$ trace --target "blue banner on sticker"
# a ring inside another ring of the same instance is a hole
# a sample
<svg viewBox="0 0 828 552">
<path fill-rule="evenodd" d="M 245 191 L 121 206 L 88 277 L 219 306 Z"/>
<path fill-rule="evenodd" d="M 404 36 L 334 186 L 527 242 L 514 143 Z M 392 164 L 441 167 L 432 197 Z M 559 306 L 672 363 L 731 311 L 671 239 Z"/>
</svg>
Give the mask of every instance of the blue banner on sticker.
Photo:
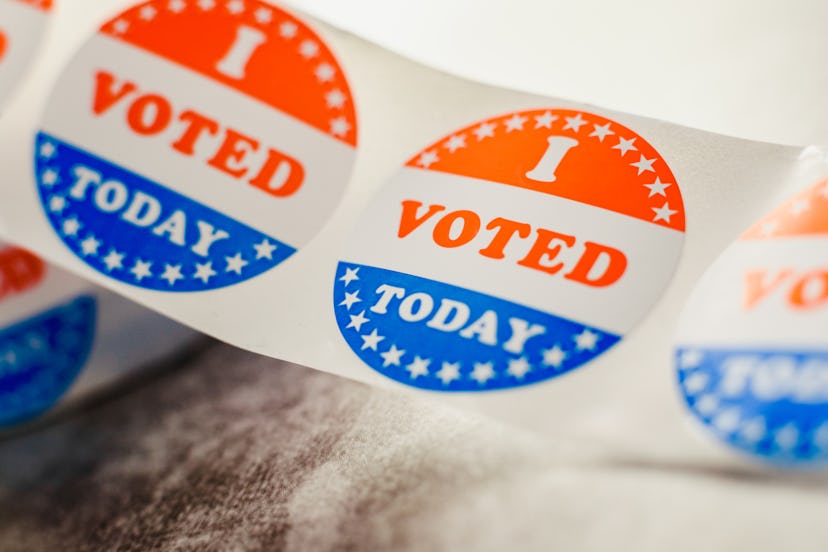
<svg viewBox="0 0 828 552">
<path fill-rule="evenodd" d="M 281 263 L 295 252 L 294 248 L 167 188 L 47 134 L 39 133 L 36 142 L 35 169 L 41 201 L 50 222 L 60 238 L 80 259 L 99 272 L 125 283 L 152 290 L 176 292 L 204 291 L 233 285 L 257 276 Z"/>
<path fill-rule="evenodd" d="M 56 403 L 71 385 L 85 364 L 90 352 L 94 338 L 96 325 L 96 302 L 92 296 L 80 296 L 68 303 L 54 308 L 0 331 L 0 426 L 16 424 L 43 413 Z"/>
<path fill-rule="evenodd" d="M 824 463 L 828 458 L 828 351 L 807 351 L 701 348 L 684 347 L 677 349 L 678 382 L 686 403 L 695 416 L 721 439 L 733 447 L 774 463 L 787 464 Z"/>
<path fill-rule="evenodd" d="M 364 265 L 339 263 L 334 293 L 335 314 L 340 331 L 353 351 L 370 367 L 386 376 L 404 384 L 433 391 L 462 392 L 506 389 L 535 383 L 562 375 L 600 355 L 619 341 L 620 336 L 501 299 L 459 287 L 424 278 Z"/>
</svg>

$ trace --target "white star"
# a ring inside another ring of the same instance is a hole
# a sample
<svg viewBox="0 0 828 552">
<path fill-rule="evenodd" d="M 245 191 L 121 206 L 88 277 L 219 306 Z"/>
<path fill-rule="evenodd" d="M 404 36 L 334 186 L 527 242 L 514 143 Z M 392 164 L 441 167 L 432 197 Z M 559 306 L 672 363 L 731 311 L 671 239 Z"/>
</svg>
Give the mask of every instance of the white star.
<svg viewBox="0 0 828 552">
<path fill-rule="evenodd" d="M 655 195 L 660 195 L 666 198 L 666 194 L 665 190 L 673 184 L 669 183 L 662 183 L 657 176 L 655 182 L 651 184 L 644 184 L 644 186 L 650 190 L 648 197 L 651 197 Z"/>
<path fill-rule="evenodd" d="M 63 221 L 62 226 L 62 231 L 64 235 L 69 236 L 75 236 L 83 225 L 74 217 Z"/>
<path fill-rule="evenodd" d="M 441 369 L 435 375 L 446 385 L 450 384 L 451 382 L 460 378 L 459 369 L 460 371 L 460 363 L 455 363 L 443 362 Z"/>
<path fill-rule="evenodd" d="M 380 353 L 380 355 L 384 360 L 383 367 L 387 367 L 391 365 L 397 366 L 401 366 L 401 359 L 406 351 L 398 349 L 396 345 L 392 345 L 390 349 L 383 353 Z"/>
<path fill-rule="evenodd" d="M 679 360 L 679 364 L 681 369 L 686 369 L 695 368 L 699 366 L 702 362 L 704 358 L 704 353 L 698 350 L 685 350 L 681 355 Z"/>
<path fill-rule="evenodd" d="M 799 429 L 792 423 L 791 423 L 776 431 L 774 435 L 774 441 L 780 449 L 787 451 L 791 450 L 799 443 Z"/>
<path fill-rule="evenodd" d="M 779 223 L 776 219 L 772 219 L 765 222 L 761 225 L 761 235 L 768 236 L 776 232 L 777 228 L 778 230 Z"/>
<path fill-rule="evenodd" d="M 687 393 L 691 395 L 695 395 L 705 389 L 709 381 L 709 375 L 698 372 L 690 375 L 684 381 L 684 387 Z"/>
<path fill-rule="evenodd" d="M 515 113 L 511 118 L 504 121 L 506 127 L 507 133 L 517 130 L 523 130 L 523 126 L 529 118 L 518 115 L 520 114 Z"/>
<path fill-rule="evenodd" d="M 720 432 L 727 434 L 733 433 L 740 425 L 740 412 L 738 408 L 733 407 L 723 411 L 714 418 L 711 423 Z"/>
<path fill-rule="evenodd" d="M 488 122 L 483 122 L 479 127 L 475 128 L 472 132 L 476 136 L 478 141 L 482 141 L 485 137 L 494 137 L 496 125 Z"/>
<path fill-rule="evenodd" d="M 347 98 L 341 90 L 337 89 L 333 89 L 325 95 L 326 102 L 329 108 L 342 108 Z"/>
<path fill-rule="evenodd" d="M 55 170 L 51 169 L 47 169 L 42 173 L 41 177 L 42 185 L 50 187 L 57 183 L 59 179 L 59 174 Z"/>
<path fill-rule="evenodd" d="M 716 411 L 719 407 L 719 401 L 714 395 L 708 394 L 699 398 L 695 403 L 695 407 L 698 412 L 706 416 L 711 414 Z"/>
<path fill-rule="evenodd" d="M 153 19 L 157 14 L 156 8 L 151 5 L 144 5 L 140 10 L 139 15 L 142 20 L 149 21 Z"/>
<path fill-rule="evenodd" d="M 810 209 L 810 203 L 809 199 L 805 198 L 801 198 L 794 201 L 790 209 L 792 214 L 797 217 L 806 211 Z"/>
<path fill-rule="evenodd" d="M 579 112 L 575 117 L 565 117 L 566 123 L 564 127 L 564 130 L 570 129 L 575 131 L 576 133 L 579 132 L 581 126 L 582 126 L 588 123 L 582 117 Z"/>
<path fill-rule="evenodd" d="M 466 146 L 466 137 L 463 135 L 454 135 L 448 139 L 444 147 L 453 153 L 458 149 L 465 148 Z"/>
<path fill-rule="evenodd" d="M 185 0 L 171 0 L 168 5 L 168 10 L 174 13 L 179 13 L 185 9 L 186 5 Z"/>
<path fill-rule="evenodd" d="M 555 346 L 550 349 L 546 349 L 542 351 L 543 357 L 543 364 L 549 366 L 556 368 L 559 368 L 567 357 L 567 353 L 556 344 Z"/>
<path fill-rule="evenodd" d="M 577 350 L 594 350 L 595 347 L 600 336 L 597 334 L 585 328 L 583 332 L 573 337 L 576 343 Z"/>
<path fill-rule="evenodd" d="M 493 362 L 488 362 L 486 363 L 474 363 L 474 369 L 470 375 L 471 378 L 477 381 L 481 385 L 495 376 Z"/>
<path fill-rule="evenodd" d="M 630 165 L 638 169 L 638 175 L 640 175 L 644 172 L 655 172 L 652 166 L 656 159 L 646 159 L 644 155 L 640 155 L 640 158 L 638 162 L 632 163 Z"/>
<path fill-rule="evenodd" d="M 111 272 L 111 271 L 123 268 L 123 260 L 125 255 L 119 252 L 112 248 L 107 255 L 103 260 L 104 264 L 107 266 L 107 270 Z"/>
<path fill-rule="evenodd" d="M 217 272 L 213 269 L 211 261 L 203 264 L 196 262 L 196 271 L 192 278 L 202 280 L 204 284 L 208 284 L 211 278 L 217 275 Z"/>
<path fill-rule="evenodd" d="M 766 428 L 764 420 L 762 417 L 756 418 L 744 424 L 739 432 L 740 437 L 746 442 L 755 444 L 756 443 L 763 439 L 766 433 Z"/>
<path fill-rule="evenodd" d="M 350 124 L 344 116 L 342 116 L 337 118 L 330 121 L 330 133 L 335 136 L 343 137 L 349 132 L 351 128 Z"/>
<path fill-rule="evenodd" d="M 268 23 L 272 21 L 272 15 L 273 15 L 271 11 L 265 7 L 261 7 L 256 10 L 255 14 L 255 18 L 259 23 L 264 24 Z"/>
<path fill-rule="evenodd" d="M 406 370 L 410 373 L 410 378 L 415 379 L 420 376 L 427 376 L 429 373 L 429 366 L 432 360 L 428 359 L 423 359 L 417 355 L 414 361 L 410 364 L 406 366 Z"/>
<path fill-rule="evenodd" d="M 353 305 L 362 301 L 358 296 L 360 291 L 359 289 L 352 293 L 345 293 L 345 299 L 337 306 L 345 306 L 349 311 Z"/>
<path fill-rule="evenodd" d="M 346 274 L 338 280 L 344 282 L 346 288 L 351 282 L 359 280 L 358 273 L 360 269 L 358 266 L 357 268 L 346 268 Z"/>
<path fill-rule="evenodd" d="M 436 151 L 432 150 L 433 151 L 427 151 L 422 154 L 416 163 L 425 168 L 429 168 L 435 162 L 439 161 L 439 157 L 437 156 Z"/>
<path fill-rule="evenodd" d="M 366 336 L 367 335 L 360 336 L 363 341 L 363 345 L 361 350 L 370 349 L 377 352 L 379 343 L 386 337 L 378 335 L 377 329 L 374 329 L 372 333 Z"/>
<path fill-rule="evenodd" d="M 227 264 L 225 272 L 234 272 L 238 275 L 241 275 L 243 268 L 250 263 L 242 257 L 241 253 L 237 253 L 234 257 L 224 257 Z"/>
<path fill-rule="evenodd" d="M 543 114 L 535 117 L 535 129 L 546 128 L 550 128 L 553 122 L 559 118 L 555 115 L 551 114 L 551 111 L 547 111 Z"/>
<path fill-rule="evenodd" d="M 346 329 L 354 328 L 357 332 L 361 332 L 361 326 L 370 321 L 366 316 L 365 318 L 366 311 L 364 310 L 357 315 L 350 315 L 350 322 Z"/>
<path fill-rule="evenodd" d="M 123 34 L 127 32 L 129 28 L 129 22 L 123 19 L 119 19 L 114 22 L 113 26 L 113 30 L 115 34 L 119 34 L 119 35 Z"/>
<path fill-rule="evenodd" d="M 42 143 L 39 149 L 39 153 L 40 157 L 49 159 L 53 157 L 56 152 L 56 148 L 54 144 L 50 142 L 46 141 Z"/>
<path fill-rule="evenodd" d="M 605 125 L 601 125 L 593 124 L 594 130 L 588 135 L 591 137 L 597 137 L 601 143 L 604 138 L 610 135 L 614 135 L 616 133 L 610 129 L 610 123 L 606 123 Z"/>
<path fill-rule="evenodd" d="M 243 0 L 230 0 L 226 5 L 227 10 L 232 14 L 237 15 L 245 11 L 245 6 Z"/>
<path fill-rule="evenodd" d="M 634 144 L 636 138 L 634 137 L 628 140 L 623 138 L 619 137 L 619 143 L 611 149 L 617 149 L 621 151 L 622 157 L 630 151 L 637 151 L 637 148 Z"/>
<path fill-rule="evenodd" d="M 40 350 L 44 349 L 47 343 L 44 338 L 39 335 L 35 334 L 31 334 L 26 337 L 27 346 L 35 350 Z"/>
<path fill-rule="evenodd" d="M 812 440 L 813 444 L 819 448 L 824 450 L 828 448 L 828 421 L 816 429 L 813 435 Z"/>
<path fill-rule="evenodd" d="M 6 351 L 2 354 L 3 360 L 8 364 L 14 365 L 17 361 L 17 356 L 14 350 L 10 349 Z"/>
<path fill-rule="evenodd" d="M 171 265 L 165 263 L 165 268 L 164 273 L 159 277 L 162 279 L 167 280 L 170 286 L 172 286 L 179 280 L 184 279 L 184 277 L 181 273 L 181 265 Z"/>
<path fill-rule="evenodd" d="M 199 0 L 198 3 L 199 8 L 204 11 L 208 11 L 214 9 L 215 7 L 215 0 Z"/>
<path fill-rule="evenodd" d="M 332 80 L 335 76 L 336 72 L 334 67 L 328 63 L 324 62 L 319 64 L 315 70 L 315 75 L 320 82 L 328 82 Z"/>
<path fill-rule="evenodd" d="M 279 32 L 280 36 L 286 39 L 292 38 L 297 34 L 298 28 L 296 24 L 290 21 L 286 21 L 281 23 L 279 27 Z"/>
<path fill-rule="evenodd" d="M 665 221 L 666 223 L 670 223 L 671 216 L 677 213 L 679 211 L 670 209 L 668 202 L 665 202 L 661 208 L 651 208 L 655 213 L 653 221 L 654 222 L 661 220 Z"/>
<path fill-rule="evenodd" d="M 93 235 L 89 235 L 86 239 L 81 242 L 81 246 L 82 252 L 84 256 L 97 255 L 101 242 L 94 237 Z"/>
<path fill-rule="evenodd" d="M 319 47 L 317 43 L 313 41 L 309 40 L 304 40 L 300 45 L 299 54 L 308 59 L 312 58 L 318 55 Z"/>
<path fill-rule="evenodd" d="M 262 242 L 253 246 L 256 252 L 256 260 L 259 260 L 265 258 L 272 261 L 272 253 L 277 249 L 277 245 L 272 244 L 266 237 Z"/>
<path fill-rule="evenodd" d="M 65 208 L 67 204 L 66 199 L 62 196 L 52 196 L 49 201 L 49 208 L 51 212 L 62 212 Z"/>
<path fill-rule="evenodd" d="M 525 357 L 522 357 L 517 359 L 513 359 L 509 361 L 509 365 L 507 372 L 514 377 L 518 379 L 523 379 L 527 373 L 531 371 L 531 366 Z"/>
<path fill-rule="evenodd" d="M 138 259 L 133 267 L 130 271 L 135 277 L 138 282 L 141 282 L 145 277 L 149 277 L 153 276 L 153 275 L 150 269 L 153 262 L 145 262 Z"/>
</svg>

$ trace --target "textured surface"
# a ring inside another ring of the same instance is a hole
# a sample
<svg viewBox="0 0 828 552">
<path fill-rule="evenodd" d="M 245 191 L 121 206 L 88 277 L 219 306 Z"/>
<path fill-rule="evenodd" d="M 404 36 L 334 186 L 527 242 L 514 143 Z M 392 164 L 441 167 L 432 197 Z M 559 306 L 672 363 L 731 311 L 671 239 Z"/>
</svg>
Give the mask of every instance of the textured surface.
<svg viewBox="0 0 828 552">
<path fill-rule="evenodd" d="M 820 479 L 762 477 L 697 470 L 689 466 L 646 465 L 593 455 L 590 459 L 489 422 L 215 344 L 183 367 L 28 434 L 0 442 L 0 549 L 5 551 L 76 550 L 502 550 L 512 546 L 522 550 L 732 550 L 825 549 L 828 491 Z"/>
</svg>

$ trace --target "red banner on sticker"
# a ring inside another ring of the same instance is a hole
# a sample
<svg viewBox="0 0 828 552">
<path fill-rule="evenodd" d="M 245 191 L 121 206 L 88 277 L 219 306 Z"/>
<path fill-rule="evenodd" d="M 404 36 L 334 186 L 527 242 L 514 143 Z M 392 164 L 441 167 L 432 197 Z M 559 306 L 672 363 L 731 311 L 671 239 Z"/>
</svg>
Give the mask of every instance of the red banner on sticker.
<svg viewBox="0 0 828 552">
<path fill-rule="evenodd" d="M 306 25 L 283 10 L 257 0 L 152 0 L 128 10 L 102 27 L 101 32 L 183 66 L 276 108 L 352 146 L 356 145 L 356 122 L 354 106 L 343 71 L 333 54 L 319 37 Z"/>
<path fill-rule="evenodd" d="M 630 129 L 598 115 L 573 110 L 556 109 L 519 112 L 488 120 L 461 130 L 453 135 L 434 144 L 408 162 L 408 166 L 450 173 L 518 187 L 561 197 L 602 208 L 681 231 L 685 230 L 685 216 L 681 195 L 672 172 L 655 148 Z"/>
<path fill-rule="evenodd" d="M 744 234 L 741 239 L 745 240 L 766 239 L 782 237 L 828 235 L 828 179 L 825 179 L 789 200 L 765 217 L 761 219 Z"/>
</svg>

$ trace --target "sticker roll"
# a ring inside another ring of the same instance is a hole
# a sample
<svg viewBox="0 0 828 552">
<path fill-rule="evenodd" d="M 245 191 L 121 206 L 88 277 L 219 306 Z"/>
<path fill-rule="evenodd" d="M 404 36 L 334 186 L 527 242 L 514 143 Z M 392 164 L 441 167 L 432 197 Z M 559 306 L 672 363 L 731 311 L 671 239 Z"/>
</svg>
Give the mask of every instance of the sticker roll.
<svg viewBox="0 0 828 552">
<path fill-rule="evenodd" d="M 56 406 L 102 389 L 127 375 L 194 345 L 198 340 L 198 334 L 102 289 L 97 288 L 49 264 L 25 249 L 0 243 L 0 432 L 34 419 Z"/>
<path fill-rule="evenodd" d="M 747 227 L 793 191 L 827 175 L 825 162 L 800 158 L 801 148 L 738 140 L 611 110 L 464 81 L 412 62 L 317 21 L 259 0 L 78 1 L 54 19 L 54 42 L 0 123 L 0 156 L 7 171 L 0 208 L 0 232 L 13 233 L 40 255 L 80 276 L 216 338 L 251 351 L 394 390 L 419 394 L 525 427 L 558 440 L 644 461 L 751 465 L 689 430 L 684 405 L 676 399 L 672 349 L 675 324 L 692 288 L 713 260 Z"/>
</svg>

